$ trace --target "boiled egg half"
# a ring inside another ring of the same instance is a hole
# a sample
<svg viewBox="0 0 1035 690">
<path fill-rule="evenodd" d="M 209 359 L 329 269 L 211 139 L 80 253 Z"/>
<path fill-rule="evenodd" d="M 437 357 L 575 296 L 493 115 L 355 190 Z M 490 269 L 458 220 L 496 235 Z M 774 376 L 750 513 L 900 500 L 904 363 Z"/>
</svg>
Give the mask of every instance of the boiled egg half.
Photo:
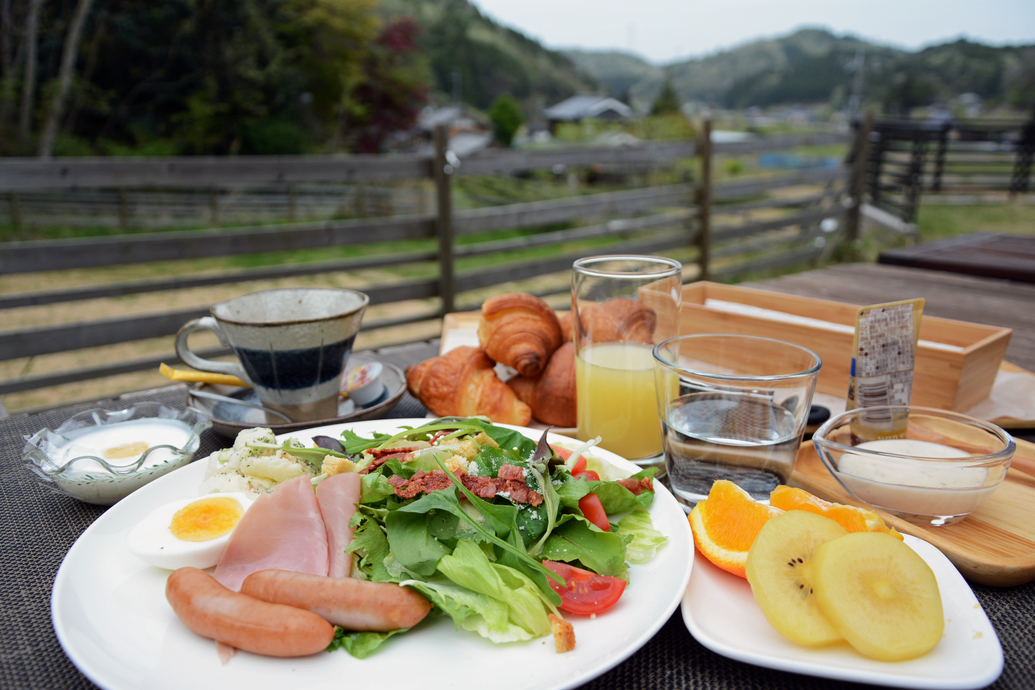
<svg viewBox="0 0 1035 690">
<path fill-rule="evenodd" d="M 139 522 L 127 535 L 126 544 L 129 551 L 142 560 L 156 567 L 173 570 L 183 567 L 208 568 L 217 564 L 233 531 L 253 501 L 245 493 L 215 493 L 168 503 L 154 510 Z"/>
</svg>

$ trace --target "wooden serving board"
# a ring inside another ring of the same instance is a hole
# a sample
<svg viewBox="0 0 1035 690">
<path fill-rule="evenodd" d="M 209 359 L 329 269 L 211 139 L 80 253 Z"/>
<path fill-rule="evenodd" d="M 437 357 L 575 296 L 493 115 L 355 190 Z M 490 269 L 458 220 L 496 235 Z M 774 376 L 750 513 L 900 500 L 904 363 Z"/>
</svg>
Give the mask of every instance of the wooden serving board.
<svg viewBox="0 0 1035 690">
<path fill-rule="evenodd" d="M 904 533 L 924 539 L 941 550 L 967 580 L 980 584 L 998 586 L 1013 586 L 1035 580 L 1035 444 L 1017 439 L 1017 450 L 1011 466 L 1003 482 L 978 510 L 957 524 L 938 527 L 917 526 L 877 510 L 886 523 Z M 798 453 L 790 483 L 829 501 L 870 508 L 866 504 L 851 498 L 818 458 L 813 442 L 802 443 Z"/>
</svg>

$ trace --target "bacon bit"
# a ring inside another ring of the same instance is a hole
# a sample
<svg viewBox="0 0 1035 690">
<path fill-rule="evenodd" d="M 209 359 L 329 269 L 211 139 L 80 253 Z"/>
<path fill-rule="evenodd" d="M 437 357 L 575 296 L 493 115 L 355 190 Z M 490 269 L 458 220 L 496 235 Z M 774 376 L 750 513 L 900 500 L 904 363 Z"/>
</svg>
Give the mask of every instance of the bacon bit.
<svg viewBox="0 0 1035 690">
<path fill-rule="evenodd" d="M 491 499 L 498 493 L 506 493 L 514 503 L 527 503 L 536 508 L 543 503 L 543 496 L 532 490 L 522 481 L 468 475 L 460 473 L 458 477 L 465 488 L 481 498 Z M 394 474 L 388 481 L 393 487 L 395 495 L 401 498 L 412 498 L 419 494 L 443 490 L 452 485 L 452 480 L 440 468 L 429 473 L 417 472 L 408 481 Z"/>
<path fill-rule="evenodd" d="M 499 493 L 507 493 L 510 500 L 516 503 L 527 503 L 536 508 L 543 503 L 543 496 L 537 492 L 530 489 L 524 481 L 509 480 L 500 478 L 482 477 L 473 477 L 469 475 L 464 475 L 460 477 L 465 487 L 480 497 L 490 498 Z M 478 486 L 477 490 L 472 485 Z"/>
<path fill-rule="evenodd" d="M 413 456 L 413 452 L 406 451 L 378 457 L 377 456 L 364 468 L 357 473 L 362 474 L 368 474 L 390 460 L 396 458 L 403 462 L 409 461 Z"/>
<path fill-rule="evenodd" d="M 489 477 L 466 475 L 460 479 L 466 488 L 479 497 L 489 499 L 493 498 L 497 492 L 497 487 L 493 478 Z"/>
<path fill-rule="evenodd" d="M 393 475 L 388 481 L 393 487 L 395 494 L 401 498 L 412 498 L 421 493 L 429 493 L 446 489 L 452 485 L 452 481 L 440 468 L 429 473 L 418 471 L 408 480 L 398 475 Z"/>
<path fill-rule="evenodd" d="M 409 453 L 420 449 L 422 446 L 413 445 L 415 446 L 401 446 L 386 448 L 371 449 L 367 451 L 375 458 L 380 458 L 386 456 L 394 456 L 398 454 Z"/>
<path fill-rule="evenodd" d="M 525 482 L 524 472 L 524 468 L 507 463 L 504 463 L 499 469 L 497 475 L 501 479 Z"/>
<path fill-rule="evenodd" d="M 654 491 L 653 483 L 651 479 L 647 478 L 643 478 L 638 480 L 630 477 L 617 480 L 615 482 L 626 488 L 635 495 L 639 495 L 644 491 Z"/>
<path fill-rule="evenodd" d="M 428 443 L 434 445 L 435 442 L 441 438 L 450 434 L 455 430 L 448 429 L 444 429 L 435 433 Z"/>
</svg>

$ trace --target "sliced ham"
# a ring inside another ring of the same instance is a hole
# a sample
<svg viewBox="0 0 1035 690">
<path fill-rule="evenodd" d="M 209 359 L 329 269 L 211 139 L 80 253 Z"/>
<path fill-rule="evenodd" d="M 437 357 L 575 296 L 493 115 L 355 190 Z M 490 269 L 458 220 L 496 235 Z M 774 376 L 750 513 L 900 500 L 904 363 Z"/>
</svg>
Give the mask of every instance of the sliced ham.
<svg viewBox="0 0 1035 690">
<path fill-rule="evenodd" d="M 353 472 L 346 472 L 329 476 L 318 485 L 316 492 L 317 499 L 325 527 L 329 554 L 328 576 L 336 578 L 350 577 L 352 557 L 344 551 L 352 540 L 353 532 L 350 522 L 355 514 L 361 495 L 361 476 Z"/>
<path fill-rule="evenodd" d="M 324 576 L 328 574 L 328 547 L 327 532 L 310 478 L 303 476 L 281 483 L 272 494 L 262 496 L 250 507 L 234 531 L 213 575 L 221 585 L 238 592 L 245 577 L 253 572 L 268 569 L 278 569 Z"/>
</svg>

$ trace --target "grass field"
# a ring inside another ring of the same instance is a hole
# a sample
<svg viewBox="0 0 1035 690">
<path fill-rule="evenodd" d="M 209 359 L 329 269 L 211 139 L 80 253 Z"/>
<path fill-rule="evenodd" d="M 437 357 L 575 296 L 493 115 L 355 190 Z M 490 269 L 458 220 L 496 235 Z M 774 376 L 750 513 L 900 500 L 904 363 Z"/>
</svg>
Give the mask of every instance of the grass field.
<svg viewBox="0 0 1035 690">
<path fill-rule="evenodd" d="M 917 223 L 921 241 L 928 241 L 977 232 L 984 232 L 1035 236 L 1035 205 L 1018 203 L 988 204 L 963 206 L 943 204 L 922 198 L 919 210 Z"/>
</svg>

